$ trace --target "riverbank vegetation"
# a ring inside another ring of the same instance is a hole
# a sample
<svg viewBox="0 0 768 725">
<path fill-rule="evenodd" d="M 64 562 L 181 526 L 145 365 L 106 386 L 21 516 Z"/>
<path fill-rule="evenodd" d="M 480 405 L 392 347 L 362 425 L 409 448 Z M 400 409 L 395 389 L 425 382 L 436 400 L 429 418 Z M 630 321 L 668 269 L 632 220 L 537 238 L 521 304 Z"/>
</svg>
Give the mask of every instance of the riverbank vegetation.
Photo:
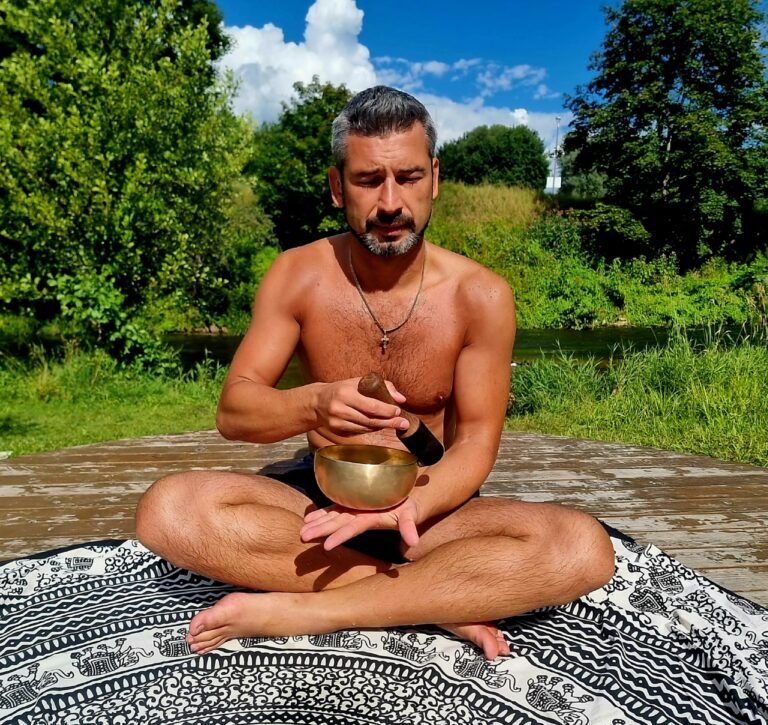
<svg viewBox="0 0 768 725">
<path fill-rule="evenodd" d="M 683 271 L 675 255 L 660 255 L 655 258 L 609 259 L 591 252 L 584 238 L 590 234 L 589 223 L 577 209 L 559 209 L 557 200 L 546 199 L 531 189 L 490 185 L 472 186 L 447 181 L 442 187 L 428 235 L 432 242 L 475 260 L 504 276 L 516 294 L 519 328 L 591 328 L 616 325 L 645 327 L 668 326 L 744 325 L 768 319 L 768 254 L 757 250 L 748 261 L 732 261 L 714 256 L 698 267 Z M 147 306 L 132 323 L 153 336 L 143 340 L 141 350 L 151 356 L 152 367 L 174 364 L 157 341 L 165 333 L 213 328 L 241 335 L 247 327 L 251 300 L 259 280 L 280 251 L 274 245 L 253 242 L 270 234 L 269 220 L 259 213 L 253 192 L 243 187 L 230 210 L 228 267 L 232 277 L 220 315 L 202 319 L 198 307 L 186 308 L 171 300 Z M 74 314 L 84 315 L 87 308 L 91 333 L 102 325 L 114 335 L 119 334 L 108 325 L 111 299 L 101 299 L 111 291 L 82 278 L 71 290 L 58 289 L 63 311 L 47 321 L 28 314 L 0 314 L 0 340 L 13 349 L 38 336 L 54 340 L 75 339 L 86 345 L 95 342 Z"/>
<path fill-rule="evenodd" d="M 596 253 L 589 239 L 596 233 L 594 218 L 577 209 L 561 209 L 559 200 L 546 199 L 529 189 L 486 185 L 480 186 L 446 183 L 436 204 L 429 237 L 442 246 L 481 262 L 506 278 L 515 292 L 518 310 L 518 325 L 522 328 L 587 328 L 611 325 L 648 326 L 687 326 L 759 324 L 768 318 L 768 254 L 757 250 L 748 261 L 730 261 L 723 257 L 712 257 L 698 267 L 683 271 L 675 254 L 627 259 L 607 258 Z"/>
<path fill-rule="evenodd" d="M 626 443 L 707 455 L 726 460 L 768 466 L 768 410 L 764 402 L 768 393 L 768 347 L 748 341 L 711 340 L 701 347 L 680 335 L 661 348 L 627 354 L 613 365 L 606 366 L 594 360 L 581 361 L 569 356 L 542 360 L 515 368 L 507 425 L 509 430 L 543 432 L 551 434 Z"/>
<path fill-rule="evenodd" d="M 635 352 L 627 350 L 609 366 L 595 360 L 579 360 L 573 357 L 543 358 L 514 368 L 507 429 L 621 442 L 708 455 L 732 461 L 768 466 L 768 409 L 763 402 L 768 398 L 768 346 L 746 338 L 714 337 L 700 345 L 679 334 L 661 348 Z M 152 375 L 123 368 L 105 354 L 71 351 L 56 361 L 39 355 L 28 362 L 0 358 L 0 449 L 14 456 L 115 439 L 213 429 L 216 403 L 225 370 L 203 363 L 183 375 Z"/>
</svg>

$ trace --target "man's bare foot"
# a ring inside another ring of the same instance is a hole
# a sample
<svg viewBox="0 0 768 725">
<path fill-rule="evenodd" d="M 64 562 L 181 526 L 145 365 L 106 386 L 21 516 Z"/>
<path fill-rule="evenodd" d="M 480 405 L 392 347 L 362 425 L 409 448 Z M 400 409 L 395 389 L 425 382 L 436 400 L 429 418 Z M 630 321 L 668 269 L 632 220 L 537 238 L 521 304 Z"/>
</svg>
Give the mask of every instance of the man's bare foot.
<svg viewBox="0 0 768 725">
<path fill-rule="evenodd" d="M 233 593 L 225 596 L 212 607 L 197 614 L 190 623 L 189 631 L 186 638 L 193 652 L 197 654 L 204 654 L 220 646 L 230 639 L 249 636 L 286 636 L 304 634 L 309 622 L 301 616 L 300 595 L 285 593 Z M 318 631 L 330 631 L 322 628 L 322 624 L 313 622 L 310 626 L 317 627 Z"/>
<path fill-rule="evenodd" d="M 505 639 L 502 632 L 494 625 L 490 623 L 453 623 L 451 624 L 440 624 L 439 627 L 453 634 L 478 646 L 483 652 L 486 659 L 492 660 L 499 656 L 511 655 L 509 644 Z"/>
<path fill-rule="evenodd" d="M 307 595 L 284 593 L 233 593 L 227 595 L 212 607 L 197 614 L 191 621 L 187 638 L 193 653 L 204 654 L 219 647 L 228 640 L 240 637 L 265 636 L 287 636 L 334 631 L 337 627 L 330 621 L 308 621 L 306 608 L 301 605 L 302 597 Z M 495 659 L 498 655 L 510 655 L 510 649 L 501 632 L 490 623 L 453 623 L 438 625 L 443 629 L 480 647 L 487 659 Z"/>
</svg>

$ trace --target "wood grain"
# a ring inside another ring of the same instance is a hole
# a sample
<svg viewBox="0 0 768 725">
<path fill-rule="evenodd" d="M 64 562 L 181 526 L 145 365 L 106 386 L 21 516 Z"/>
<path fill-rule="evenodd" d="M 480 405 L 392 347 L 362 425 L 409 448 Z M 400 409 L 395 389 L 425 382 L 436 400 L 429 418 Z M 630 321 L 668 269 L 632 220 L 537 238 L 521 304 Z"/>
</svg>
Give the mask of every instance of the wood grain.
<svg viewBox="0 0 768 725">
<path fill-rule="evenodd" d="M 728 463 L 714 459 L 634 446 L 530 434 L 504 433 L 496 465 L 481 493 L 488 495 L 560 503 L 588 512 L 644 543 L 652 543 L 724 587 L 768 606 L 768 469 Z M 191 469 L 260 472 L 267 466 L 282 468 L 306 453 L 305 441 L 299 437 L 267 446 L 228 442 L 212 431 L 113 442 L 0 461 L 0 561 L 86 541 L 134 537 L 133 511 L 140 496 L 153 481 L 169 473 Z"/>
</svg>

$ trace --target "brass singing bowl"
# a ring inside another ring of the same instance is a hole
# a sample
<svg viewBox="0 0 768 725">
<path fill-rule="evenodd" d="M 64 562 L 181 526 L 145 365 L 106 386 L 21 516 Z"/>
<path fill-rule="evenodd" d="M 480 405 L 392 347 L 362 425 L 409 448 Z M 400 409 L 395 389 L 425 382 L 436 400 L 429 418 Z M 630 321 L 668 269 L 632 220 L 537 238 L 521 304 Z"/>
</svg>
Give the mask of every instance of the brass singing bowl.
<svg viewBox="0 0 768 725">
<path fill-rule="evenodd" d="M 417 475 L 417 457 L 406 451 L 386 447 L 369 445 L 332 445 L 317 450 L 314 457 L 314 471 L 319 488 L 328 498 L 345 507 L 360 510 L 380 510 L 395 506 L 407 498 L 414 486 Z"/>
</svg>

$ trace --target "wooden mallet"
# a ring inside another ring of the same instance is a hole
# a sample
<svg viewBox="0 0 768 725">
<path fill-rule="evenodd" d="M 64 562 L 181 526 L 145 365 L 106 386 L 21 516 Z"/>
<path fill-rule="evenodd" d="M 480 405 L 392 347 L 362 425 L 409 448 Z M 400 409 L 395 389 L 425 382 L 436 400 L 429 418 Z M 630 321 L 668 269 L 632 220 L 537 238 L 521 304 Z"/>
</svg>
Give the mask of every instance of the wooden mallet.
<svg viewBox="0 0 768 725">
<path fill-rule="evenodd" d="M 444 453 L 444 448 L 442 444 L 419 418 L 411 413 L 401 409 L 400 417 L 405 418 L 409 423 L 408 430 L 398 430 L 397 435 L 409 451 L 414 454 L 422 465 L 433 465 L 441 459 Z M 358 385 L 358 390 L 361 394 L 392 405 L 398 405 L 392 397 L 381 375 L 375 372 L 371 372 L 361 378 Z"/>
</svg>

